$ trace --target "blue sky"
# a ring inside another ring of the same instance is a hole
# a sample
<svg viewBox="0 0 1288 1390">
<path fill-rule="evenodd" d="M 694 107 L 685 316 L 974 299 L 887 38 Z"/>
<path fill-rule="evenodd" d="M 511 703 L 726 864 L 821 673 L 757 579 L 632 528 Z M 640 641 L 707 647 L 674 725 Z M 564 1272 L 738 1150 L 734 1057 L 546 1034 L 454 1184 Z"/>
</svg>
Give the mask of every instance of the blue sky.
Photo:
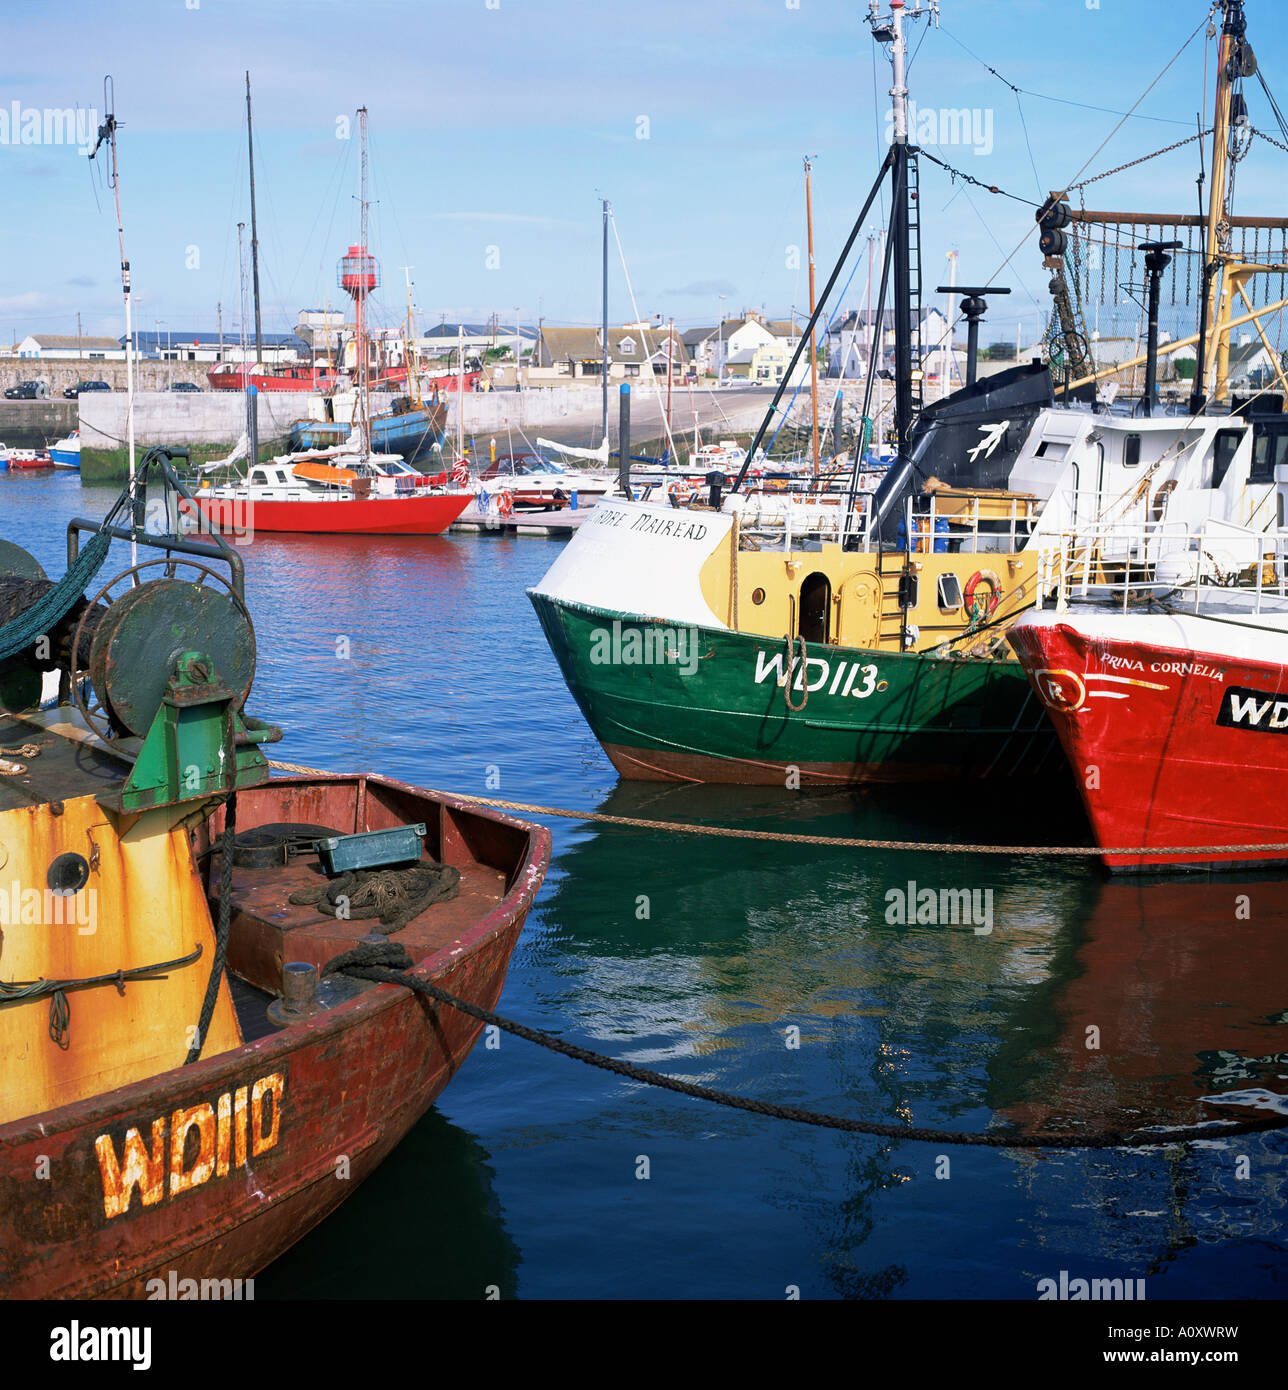
<svg viewBox="0 0 1288 1390">
<path fill-rule="evenodd" d="M 376 319 L 394 321 L 405 306 L 402 266 L 410 264 L 421 323 L 499 318 L 594 323 L 599 315 L 599 198 L 610 198 L 640 311 L 695 325 L 750 306 L 781 316 L 807 303 L 806 269 L 791 264 L 787 248 L 804 243 L 802 156 L 811 155 L 819 286 L 858 211 L 882 153 L 890 69 L 869 38 L 862 0 L 360 0 L 128 0 L 6 0 L 0 16 L 0 111 L 103 106 L 103 73 L 114 74 L 127 240 L 139 327 L 213 329 L 221 300 L 227 333 L 239 323 L 236 222 L 247 219 L 244 70 L 250 68 L 255 106 L 258 213 L 265 330 L 289 330 L 299 308 L 336 300 L 335 261 L 357 236 L 358 144 L 337 124 L 365 102 L 371 113 L 372 246 L 385 268 Z M 973 108 L 973 142 L 930 149 L 976 177 L 1028 198 L 1073 178 L 1119 117 L 1009 90 L 968 49 L 1027 91 L 1125 112 L 1207 15 L 1204 0 L 941 0 L 942 29 L 912 25 L 911 93 L 922 110 Z M 84 157 L 64 146 L 14 143 L 0 144 L 6 199 L 0 279 L 0 333 L 75 332 L 78 309 L 87 332 L 120 333 L 119 269 L 110 190 Z M 994 278 L 1015 291 L 989 315 L 999 337 L 1036 332 L 1047 279 L 1032 239 L 1004 272 L 997 269 L 1034 224 L 1028 206 L 958 185 L 928 161 L 922 162 L 924 282 L 946 279 L 946 251 L 958 250 L 961 282 Z M 1201 33 L 1087 170 L 1096 173 L 1187 136 L 1202 103 L 1205 44 Z M 1088 207 L 1193 209 L 1197 160 L 1194 145 L 1097 185 Z M 1249 33 L 1272 91 L 1288 104 L 1288 7 L 1280 0 L 1248 0 Z M 1240 211 L 1273 212 L 1288 156 L 1258 141 L 1241 172 Z M 620 323 L 633 313 L 613 248 L 612 317 Z M 1278 135 L 1259 87 L 1248 85 L 1253 125 Z M 858 270 L 848 302 L 861 301 L 865 272 Z"/>
</svg>

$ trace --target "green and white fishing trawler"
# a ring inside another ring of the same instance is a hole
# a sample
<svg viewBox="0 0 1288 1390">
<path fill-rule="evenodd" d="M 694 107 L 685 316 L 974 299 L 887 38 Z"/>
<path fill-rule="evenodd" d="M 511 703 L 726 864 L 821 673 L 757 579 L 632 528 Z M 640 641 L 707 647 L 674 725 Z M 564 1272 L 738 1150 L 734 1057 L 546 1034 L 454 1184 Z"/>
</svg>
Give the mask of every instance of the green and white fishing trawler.
<svg viewBox="0 0 1288 1390">
<path fill-rule="evenodd" d="M 898 457 L 874 493 L 855 486 L 866 437 L 855 447 L 849 487 L 802 494 L 748 493 L 743 472 L 727 493 L 717 484 L 687 505 L 605 499 L 529 594 L 570 689 L 616 769 L 627 778 L 793 786 L 984 779 L 1056 772 L 1061 757 L 1051 728 L 1005 638 L 1010 621 L 1034 603 L 1057 546 L 1071 549 L 1065 561 L 1222 578 L 1259 562 L 1262 532 L 1274 526 L 1274 465 L 1288 460 L 1288 420 L 1272 409 L 1209 410 L 1201 395 L 1183 418 L 1157 413 L 1157 291 L 1177 244 L 1144 243 L 1152 306 L 1145 391 L 1134 416 L 1102 410 L 1093 366 L 1055 393 L 1049 365 L 1037 360 L 976 380 L 973 354 L 963 389 L 921 406 L 917 149 L 908 140 L 905 25 L 938 9 L 893 2 L 888 16 L 868 15 L 875 39 L 891 50 L 894 140 L 796 352 L 799 358 L 885 178 L 891 180 L 892 210 L 876 320 L 882 323 L 888 286 L 893 288 L 895 353 L 894 434 Z M 1201 227 L 1208 238 L 1196 385 L 1223 396 L 1233 291 L 1250 270 L 1280 271 L 1279 264 L 1253 265 L 1233 248 L 1232 231 L 1267 219 L 1234 219 L 1227 205 L 1226 163 L 1215 161 L 1211 208 L 1206 218 L 1154 215 L 1157 226 Z M 1088 363 L 1066 282 L 1066 227 L 1079 218 L 1057 193 L 1039 212 L 1041 242 L 1070 363 Z M 1242 0 L 1226 0 L 1214 141 L 1224 156 L 1235 137 L 1228 116 L 1239 95 L 1237 52 L 1243 38 Z M 1130 553 L 1110 554 L 1102 539 L 1120 522 L 1149 538 Z M 1085 227 L 1132 214 L 1081 214 Z M 1081 526 L 1097 538 L 1094 555 L 1077 541 Z M 873 346 L 864 416 L 879 363 Z M 1173 542 L 1203 528 L 1204 544 Z M 1283 307 L 1285 301 L 1255 310 L 1253 322 Z"/>
</svg>

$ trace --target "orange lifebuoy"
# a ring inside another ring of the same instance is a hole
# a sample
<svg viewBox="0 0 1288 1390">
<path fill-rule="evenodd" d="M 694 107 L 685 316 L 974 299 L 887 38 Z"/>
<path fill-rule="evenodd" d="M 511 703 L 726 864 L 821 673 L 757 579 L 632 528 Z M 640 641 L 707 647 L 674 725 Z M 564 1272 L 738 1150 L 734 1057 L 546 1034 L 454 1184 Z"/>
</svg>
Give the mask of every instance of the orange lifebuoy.
<svg viewBox="0 0 1288 1390">
<path fill-rule="evenodd" d="M 503 517 L 507 517 L 511 515 L 513 510 L 513 494 L 508 490 L 501 490 L 498 496 L 498 513 Z"/>
<path fill-rule="evenodd" d="M 999 577 L 993 570 L 979 570 L 972 575 L 965 586 L 964 595 L 967 607 L 973 620 L 978 621 L 986 617 L 990 617 L 996 609 L 1002 595 L 1001 582 Z M 977 587 L 982 582 L 990 586 L 990 596 L 986 605 L 978 608 L 975 603 L 975 595 Z"/>
</svg>

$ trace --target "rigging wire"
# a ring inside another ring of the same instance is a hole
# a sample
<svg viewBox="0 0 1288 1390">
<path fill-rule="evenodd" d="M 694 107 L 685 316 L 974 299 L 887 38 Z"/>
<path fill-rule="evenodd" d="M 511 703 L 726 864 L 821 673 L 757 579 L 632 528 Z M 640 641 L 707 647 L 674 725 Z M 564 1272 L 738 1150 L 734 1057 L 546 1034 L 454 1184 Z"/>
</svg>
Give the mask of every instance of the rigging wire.
<svg viewBox="0 0 1288 1390">
<path fill-rule="evenodd" d="M 1128 112 L 1122 115 L 1120 120 L 1064 187 L 1076 186 L 1076 180 L 1081 177 L 1150 93 L 1179 59 L 1202 29 L 1206 27 L 1207 20 L 1205 16 L 1195 27 L 1175 53 L 1141 94 Z M 1035 229 L 1027 229 L 1013 250 L 990 275 L 984 283 L 991 283 L 1005 271 L 1032 235 Z M 960 312 L 950 327 L 950 332 L 962 320 Z"/>
<path fill-rule="evenodd" d="M 1045 94 L 1020 87 L 1012 83 L 941 24 L 941 31 L 1006 86 L 1018 95 L 1023 94 L 1038 99 L 1072 106 L 1101 113 L 1165 123 L 1187 125 L 1189 122 L 1168 118 L 1137 114 L 1134 107 L 1126 113 L 1113 109 Z"/>
</svg>

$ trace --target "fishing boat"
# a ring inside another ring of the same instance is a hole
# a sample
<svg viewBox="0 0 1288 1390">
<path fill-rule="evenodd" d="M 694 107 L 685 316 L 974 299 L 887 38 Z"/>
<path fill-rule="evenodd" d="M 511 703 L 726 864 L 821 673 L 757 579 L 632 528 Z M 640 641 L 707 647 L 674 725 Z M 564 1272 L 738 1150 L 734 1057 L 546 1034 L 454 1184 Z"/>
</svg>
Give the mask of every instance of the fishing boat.
<svg viewBox="0 0 1288 1390">
<path fill-rule="evenodd" d="M 79 430 L 73 430 L 69 435 L 59 440 L 49 447 L 49 456 L 54 466 L 58 468 L 79 470 L 80 464 L 80 443 Z"/>
<path fill-rule="evenodd" d="M 340 381 L 340 373 L 330 365 L 283 365 L 270 371 L 259 363 L 222 362 L 214 365 L 206 376 L 212 390 L 243 392 L 252 384 L 257 391 L 323 393 L 335 389 Z"/>
<path fill-rule="evenodd" d="M 1038 600 L 1040 542 L 1085 524 L 1194 525 L 1209 517 L 1264 531 L 1273 525 L 1271 461 L 1284 425 L 1275 399 L 1242 402 L 1222 415 L 1233 293 L 1248 275 L 1276 270 L 1215 241 L 1214 261 L 1232 267 L 1229 284 L 1205 278 L 1197 383 L 1217 372 L 1214 390 L 1183 417 L 1167 416 L 1156 405 L 1157 297 L 1173 243 L 1145 243 L 1152 310 L 1145 389 L 1136 416 L 1107 413 L 1095 390 L 1108 373 L 1086 366 L 1061 258 L 1071 210 L 1057 195 L 1039 211 L 1040 245 L 1052 274 L 1053 314 L 1069 356 L 1058 403 L 1050 365 L 1040 360 L 977 377 L 975 344 L 988 287 L 962 288 L 972 332 L 964 387 L 924 407 L 911 285 L 919 284 L 917 154 L 908 136 L 905 24 L 934 10 L 894 6 L 888 16 L 870 15 L 876 41 L 890 46 L 895 69 L 892 146 L 818 305 L 820 314 L 886 176 L 893 182 L 892 217 L 876 317 L 882 322 L 888 281 L 896 285 L 894 429 L 897 457 L 870 491 L 857 483 L 873 432 L 867 400 L 845 483 L 781 496 L 746 489 L 747 463 L 729 491 L 716 484 L 690 499 L 611 500 L 598 506 L 529 595 L 578 706 L 621 776 L 796 786 L 1043 776 L 1064 764 L 1053 729 L 1005 639 L 1007 625 Z M 1240 0 L 1225 0 L 1222 70 L 1217 96 L 1216 149 L 1228 153 L 1234 77 L 1230 62 L 1243 22 Z M 1182 227 L 1233 228 L 1224 176 L 1215 178 L 1208 218 L 1176 218 Z M 753 460 L 814 326 L 811 320 L 749 452 Z M 1272 302 L 1248 315 L 1253 323 L 1283 306 Z M 1087 227 L 1121 215 L 1084 213 Z M 867 390 L 876 377 L 875 337 Z"/>
<path fill-rule="evenodd" d="M 508 495 L 510 508 L 515 511 L 553 511 L 570 506 L 575 495 L 578 506 L 587 506 L 616 491 L 616 482 L 609 474 L 594 471 L 567 469 L 533 450 L 502 455 L 480 468 L 477 477 L 480 506 L 485 506 L 481 498 Z"/>
<path fill-rule="evenodd" d="M 43 452 L 37 450 L 12 448 L 3 451 L 3 467 L 21 470 L 40 470 L 55 467 L 49 451 Z"/>
<path fill-rule="evenodd" d="M 199 512 L 206 524 L 226 534 L 268 533 L 438 535 L 445 531 L 474 500 L 471 490 L 453 484 L 444 471 L 431 478 L 410 466 L 401 456 L 372 450 L 365 309 L 370 292 L 379 285 L 379 263 L 365 248 L 369 206 L 367 178 L 367 110 L 358 110 L 361 138 L 361 238 L 338 262 L 338 282 L 355 300 L 359 349 L 359 374 L 354 419 L 344 444 L 330 449 L 300 451 L 260 461 L 254 427 L 256 394 L 248 391 L 248 438 L 245 475 L 219 484 L 208 478 L 187 506 L 188 513 Z M 221 460 L 212 471 L 222 471 L 231 460 Z"/>
<path fill-rule="evenodd" d="M 370 940 L 356 906 L 365 874 L 379 865 L 396 907 L 379 928 L 411 958 L 411 973 L 483 1008 L 496 1004 L 518 935 L 549 861 L 548 832 L 378 775 L 271 774 L 264 750 L 281 732 L 245 712 L 258 661 L 237 552 L 216 538 L 160 534 L 142 525 L 129 488 L 104 521 L 71 523 L 69 571 L 54 584 L 20 547 L 0 541 L 0 846 L 5 858 L 0 929 L 0 1052 L 7 1076 L 0 1103 L 0 1296 L 14 1298 L 229 1297 L 342 1202 L 395 1147 L 463 1064 L 482 1027 L 473 1018 L 396 987 L 325 969 Z M 184 493 L 171 467 L 178 454 L 153 449 L 138 473 L 169 515 Z M 100 587 L 97 575 L 114 536 L 156 553 Z M 38 711 L 42 668 L 57 668 L 65 696 L 58 709 Z M 337 889 L 355 895 L 353 920 L 333 902 Z M 37 632 L 53 635 L 50 657 L 31 641 Z M 358 877 L 333 877 L 346 864 Z"/>
<path fill-rule="evenodd" d="M 409 464 L 416 464 L 430 458 L 436 449 L 441 449 L 446 437 L 446 406 L 436 398 L 423 405 L 407 397 L 398 397 L 389 411 L 373 414 L 368 422 L 372 449 L 384 453 L 401 455 Z M 292 425 L 289 438 L 291 451 L 324 449 L 344 443 L 351 437 L 353 424 L 325 421 L 299 420 Z"/>
<path fill-rule="evenodd" d="M 1118 528 L 1079 532 L 1053 553 L 1054 597 L 1016 622 L 1009 639 L 1056 729 L 1109 870 L 1255 867 L 1288 859 L 1288 816 L 1277 793 L 1288 771 L 1288 532 L 1260 533 L 1226 523 L 1210 522 L 1199 529 L 1150 534 Z M 1288 492 L 1288 469 L 1281 469 L 1280 498 Z M 1139 848 L 1139 855 L 1111 852 Z"/>
</svg>

